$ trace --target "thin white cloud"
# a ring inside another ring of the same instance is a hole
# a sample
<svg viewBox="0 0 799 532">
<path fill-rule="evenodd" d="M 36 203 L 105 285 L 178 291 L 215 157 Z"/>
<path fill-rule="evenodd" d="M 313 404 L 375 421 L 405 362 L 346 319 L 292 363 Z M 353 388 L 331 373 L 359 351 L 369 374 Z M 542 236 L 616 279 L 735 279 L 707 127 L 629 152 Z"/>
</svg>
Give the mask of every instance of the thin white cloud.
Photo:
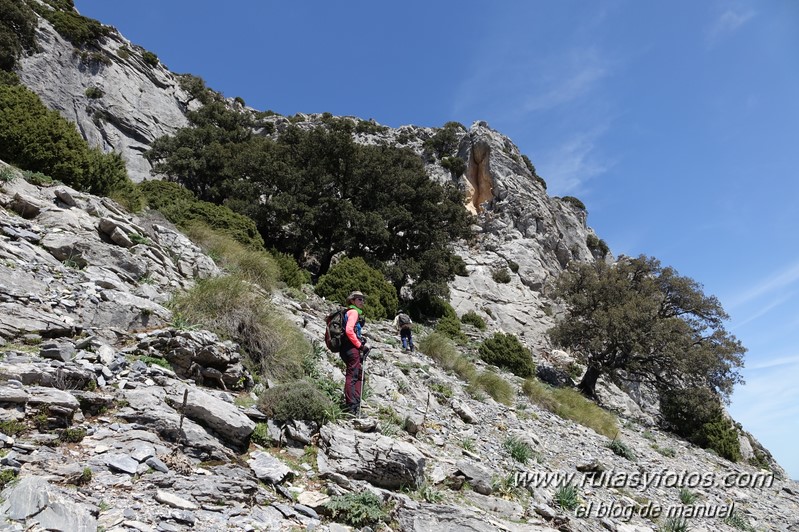
<svg viewBox="0 0 799 532">
<path fill-rule="evenodd" d="M 734 308 L 743 305 L 763 296 L 774 294 L 784 294 L 787 288 L 795 283 L 799 282 L 799 261 L 778 274 L 766 278 L 756 285 L 744 291 L 736 297 L 731 297 L 729 307 Z"/>
<path fill-rule="evenodd" d="M 541 91 L 537 91 L 528 96 L 521 109 L 526 113 L 547 110 L 573 101 L 591 92 L 596 86 L 607 74 L 607 68 L 597 64 L 579 64 L 574 66 L 572 71 L 562 73 L 550 86 Z"/>
<path fill-rule="evenodd" d="M 583 134 L 567 140 L 550 153 L 542 155 L 539 167 L 552 192 L 556 194 L 570 194 L 580 191 L 584 183 L 606 172 L 612 164 L 603 160 L 598 153 L 598 139 L 603 131 L 598 131 L 593 133 Z"/>
<path fill-rule="evenodd" d="M 773 367 L 764 367 L 769 363 L 763 363 L 761 368 L 755 371 L 745 371 L 746 384 L 736 388 L 729 410 L 735 420 L 741 422 L 746 430 L 772 452 L 780 465 L 784 467 L 791 478 L 799 478 L 799 459 L 793 451 L 796 439 L 799 438 L 799 424 L 795 423 L 799 415 L 799 389 L 796 385 L 796 376 L 799 372 L 799 357 L 793 357 L 792 361 L 788 358 L 775 360 Z"/>
<path fill-rule="evenodd" d="M 775 308 L 793 299 L 794 293 L 792 292 L 784 293 L 784 294 L 765 305 L 759 308 L 752 314 L 740 321 L 735 321 L 730 330 L 736 330 L 765 315 Z"/>
<path fill-rule="evenodd" d="M 799 355 L 793 355 L 764 361 L 753 365 L 747 365 L 747 369 L 754 371 L 755 370 L 767 369 L 789 365 L 799 365 Z"/>
<path fill-rule="evenodd" d="M 706 41 L 708 45 L 712 47 L 725 37 L 735 32 L 745 25 L 750 20 L 755 16 L 755 12 L 751 10 L 743 11 L 725 10 L 713 23 L 707 31 Z"/>
</svg>

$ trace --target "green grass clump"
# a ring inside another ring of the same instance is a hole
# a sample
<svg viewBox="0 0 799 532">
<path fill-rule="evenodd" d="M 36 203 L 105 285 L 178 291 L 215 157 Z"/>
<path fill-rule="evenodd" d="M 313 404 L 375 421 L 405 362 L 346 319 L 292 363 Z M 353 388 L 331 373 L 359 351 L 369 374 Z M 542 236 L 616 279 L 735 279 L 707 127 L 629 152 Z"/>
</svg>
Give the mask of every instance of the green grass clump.
<svg viewBox="0 0 799 532">
<path fill-rule="evenodd" d="M 659 532 L 687 532 L 690 528 L 688 520 L 684 518 L 678 518 L 674 517 L 672 518 L 668 518 L 663 525 L 661 525 L 658 529 Z"/>
<path fill-rule="evenodd" d="M 265 299 L 252 289 L 250 284 L 237 275 L 200 280 L 189 290 L 175 296 L 169 303 L 171 310 L 187 324 L 199 325 L 239 344 L 247 354 L 254 372 L 281 382 L 303 377 L 303 361 L 313 354 L 313 347 L 295 324 L 291 323 Z"/>
<path fill-rule="evenodd" d="M 531 401 L 565 419 L 569 419 L 589 428 L 602 435 L 613 439 L 618 432 L 617 418 L 611 413 L 606 411 L 581 395 L 578 391 L 568 388 L 553 388 L 533 378 L 526 380 L 522 386 L 522 391 Z"/>
<path fill-rule="evenodd" d="M 281 270 L 273 256 L 264 250 L 246 246 L 238 241 L 232 239 L 223 231 L 213 229 L 204 223 L 195 221 L 186 226 L 186 232 L 190 239 L 196 243 L 222 267 L 232 274 L 258 285 L 268 292 L 272 291 L 277 281 L 281 276 Z"/>
<path fill-rule="evenodd" d="M 0 422 L 0 432 L 9 436 L 15 436 L 25 431 L 27 428 L 25 424 L 19 421 L 13 420 L 6 421 Z"/>
<path fill-rule="evenodd" d="M 682 504 L 687 505 L 692 505 L 698 498 L 697 494 L 686 488 L 681 488 L 679 491 L 679 498 Z"/>
<path fill-rule="evenodd" d="M 555 504 L 561 508 L 570 511 L 576 508 L 580 503 L 579 493 L 576 487 L 570 484 L 569 485 L 563 486 L 557 489 L 553 497 Z"/>
<path fill-rule="evenodd" d="M 418 341 L 417 346 L 420 351 L 426 355 L 432 358 L 446 371 L 451 371 L 469 383 L 474 382 L 477 376 L 477 371 L 473 364 L 463 356 L 459 354 L 452 340 L 443 334 L 434 332 L 425 336 Z"/>
<path fill-rule="evenodd" d="M 617 455 L 627 459 L 633 462 L 637 461 L 637 458 L 631 448 L 619 440 L 614 439 L 606 445 L 611 450 Z"/>
<path fill-rule="evenodd" d="M 496 401 L 506 405 L 511 405 L 514 397 L 514 391 L 512 386 L 500 376 L 491 371 L 482 371 L 476 378 L 471 386 L 477 386 L 490 396 Z"/>
<path fill-rule="evenodd" d="M 526 464 L 533 456 L 533 450 L 527 443 L 515 437 L 511 436 L 506 439 L 503 443 L 503 447 L 507 450 L 513 459 L 522 464 Z"/>
</svg>

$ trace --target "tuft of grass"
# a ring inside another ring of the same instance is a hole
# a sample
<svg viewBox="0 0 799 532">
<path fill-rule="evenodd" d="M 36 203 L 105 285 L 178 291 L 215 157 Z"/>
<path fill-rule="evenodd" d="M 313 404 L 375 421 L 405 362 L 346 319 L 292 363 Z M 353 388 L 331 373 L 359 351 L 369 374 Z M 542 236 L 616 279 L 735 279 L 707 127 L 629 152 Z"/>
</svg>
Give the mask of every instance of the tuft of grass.
<svg viewBox="0 0 799 532">
<path fill-rule="evenodd" d="M 732 514 L 725 518 L 723 522 L 729 526 L 747 532 L 755 532 L 756 530 L 748 521 L 746 517 L 741 514 L 737 511 L 733 511 Z"/>
<path fill-rule="evenodd" d="M 266 447 L 268 447 L 270 443 L 270 439 L 268 436 L 268 429 L 266 423 L 257 423 L 251 435 L 251 441 L 256 444 Z"/>
<path fill-rule="evenodd" d="M 204 224 L 196 222 L 187 227 L 186 232 L 190 239 L 200 246 L 206 253 L 215 258 L 219 265 L 230 273 L 246 281 L 256 284 L 269 293 L 274 289 L 281 274 L 280 268 L 273 256 L 264 250 L 258 250 L 249 248 L 220 231 L 216 231 Z"/>
<path fill-rule="evenodd" d="M 506 405 L 511 405 L 514 397 L 514 391 L 512 386 L 499 375 L 491 371 L 486 370 L 480 373 L 469 387 L 477 387 L 481 389 L 496 401 Z"/>
<path fill-rule="evenodd" d="M 503 443 L 503 447 L 507 450 L 513 459 L 522 464 L 526 464 L 534 455 L 533 449 L 525 442 L 515 437 L 511 436 L 506 439 Z"/>
<path fill-rule="evenodd" d="M 25 431 L 27 428 L 25 424 L 19 421 L 13 420 L 6 421 L 0 422 L 0 432 L 9 436 L 15 436 Z"/>
<path fill-rule="evenodd" d="M 637 462 L 637 458 L 631 448 L 619 440 L 614 439 L 606 445 L 611 450 L 617 455 L 627 459 L 633 462 Z"/>
<path fill-rule="evenodd" d="M 460 354 L 458 352 L 453 341 L 445 335 L 437 332 L 433 332 L 425 336 L 418 341 L 417 346 L 421 352 L 435 360 L 442 369 L 452 372 L 467 382 L 473 382 L 477 375 L 477 371 L 473 364 Z"/>
<path fill-rule="evenodd" d="M 658 528 L 658 532 L 686 532 L 690 530 L 690 527 L 687 519 L 683 518 L 670 518 L 665 521 L 665 523 Z"/>
<path fill-rule="evenodd" d="M 553 497 L 555 504 L 561 508 L 570 511 L 576 508 L 581 503 L 578 491 L 574 485 L 568 484 L 557 489 Z"/>
<path fill-rule="evenodd" d="M 617 418 L 611 413 L 606 411 L 581 395 L 577 390 L 566 388 L 553 388 L 534 378 L 530 378 L 523 383 L 522 391 L 531 401 L 565 419 L 569 419 L 589 428 L 600 434 L 610 438 L 614 437 L 618 432 Z"/>
<path fill-rule="evenodd" d="M 681 488 L 679 492 L 679 498 L 682 504 L 687 505 L 692 505 L 698 498 L 697 494 L 693 492 L 686 488 Z"/>
<path fill-rule="evenodd" d="M 668 447 L 664 448 L 652 443 L 651 447 L 656 451 L 662 455 L 668 457 L 676 457 L 676 452 L 674 448 Z"/>
<path fill-rule="evenodd" d="M 247 354 L 256 372 L 282 382 L 303 377 L 303 361 L 313 354 L 313 347 L 296 325 L 290 322 L 265 299 L 252 289 L 252 285 L 238 276 L 232 275 L 200 280 L 189 290 L 173 297 L 169 305 L 175 316 L 180 316 L 185 323 L 197 324 L 239 344 Z"/>
</svg>

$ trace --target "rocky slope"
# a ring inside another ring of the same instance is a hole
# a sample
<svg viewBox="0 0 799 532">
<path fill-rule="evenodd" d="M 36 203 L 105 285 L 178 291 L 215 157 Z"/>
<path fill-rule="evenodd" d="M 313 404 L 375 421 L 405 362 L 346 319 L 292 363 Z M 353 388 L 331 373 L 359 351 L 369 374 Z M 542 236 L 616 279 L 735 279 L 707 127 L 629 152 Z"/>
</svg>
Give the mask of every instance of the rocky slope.
<svg viewBox="0 0 799 532">
<path fill-rule="evenodd" d="M 730 506 L 759 530 L 797 530 L 799 487 L 743 464 L 732 464 L 632 418 L 621 418 L 618 439 L 635 452 L 635 462 L 612 453 L 607 438 L 532 404 L 519 391 L 521 379 L 502 373 L 518 392 L 510 406 L 467 393 L 466 384 L 422 354 L 401 351 L 388 323 L 368 323 L 374 353 L 368 363 L 368 390 L 363 419 L 338 421 L 321 427 L 299 421 L 279 427 L 254 408 L 237 347 L 206 331 L 176 329 L 163 303 L 171 291 L 190 286 L 197 278 L 221 273 L 199 249 L 150 213 L 145 218 L 128 215 L 111 202 L 60 186 L 38 187 L 17 178 L 3 184 L 0 196 L 0 333 L 0 421 L 16 435 L 2 434 L 2 475 L 17 473 L 17 481 L 6 484 L 1 508 L 8 530 L 289 530 L 309 527 L 319 530 L 344 530 L 324 504 L 331 496 L 372 491 L 391 514 L 382 526 L 397 530 L 655 530 L 665 519 L 633 515 L 633 508 L 690 508 L 729 513 Z M 310 339 L 322 338 L 322 317 L 330 306 L 308 293 L 300 301 L 278 292 L 272 302 L 288 310 Z M 572 475 L 586 516 L 556 507 L 556 484 L 535 483 L 534 474 Z M 734 530 L 716 515 L 689 520 L 695 530 Z M 510 437 L 527 444 L 533 452 L 526 464 L 512 458 L 506 443 Z M 343 377 L 332 354 L 320 358 L 319 371 L 340 383 Z M 269 428 L 262 446 L 251 441 L 258 422 Z M 729 487 L 723 482 L 753 478 L 766 485 Z M 697 498 L 691 505 L 680 503 L 681 484 Z M 169 369 L 151 362 L 156 359 L 169 360 Z M 469 329 L 474 340 L 485 333 Z M 419 327 L 416 341 L 427 332 Z"/>
<path fill-rule="evenodd" d="M 657 478 L 639 487 L 629 477 L 613 486 L 584 484 L 579 493 L 586 505 L 594 503 L 589 520 L 553 508 L 554 487 L 512 491 L 508 480 L 515 472 L 551 472 L 581 475 L 586 468 L 627 474 L 683 472 L 707 475 L 756 474 L 751 467 L 729 463 L 656 430 L 651 402 L 608 386 L 604 395 L 625 421 L 619 437 L 639 456 L 635 464 L 611 453 L 604 437 L 532 405 L 520 394 L 512 407 L 467 395 L 461 382 L 421 354 L 401 353 L 386 324 L 370 324 L 378 355 L 369 367 L 373 392 L 365 414 L 381 420 L 379 429 L 346 421 L 318 431 L 305 425 L 271 426 L 271 436 L 281 449 L 250 445 L 255 422 L 268 422 L 255 410 L 238 406 L 249 394 L 238 387 L 250 380 L 236 347 L 207 332 L 171 328 L 172 315 L 163 305 L 171 292 L 188 287 L 197 279 L 221 272 L 196 246 L 152 213 L 143 218 L 130 216 L 110 201 L 60 187 L 39 188 L 15 178 L 0 193 L 0 338 L 4 339 L 0 394 L 3 419 L 30 427 L 17 438 L 5 437 L 4 467 L 20 471 L 20 482 L 6 495 L 3 511 L 17 527 L 80 529 L 278 529 L 312 525 L 336 530 L 320 503 L 330 493 L 372 490 L 394 507 L 392 527 L 406 530 L 479 529 L 651 530 L 665 519 L 625 518 L 626 509 L 651 503 L 678 508 L 680 490 Z M 533 350 L 539 366 L 568 363 L 568 355 L 550 350 L 543 332 L 553 324 L 553 306 L 542 290 L 572 260 L 612 260 L 610 255 L 588 247 L 594 232 L 586 224 L 587 212 L 570 202 L 548 196 L 511 141 L 481 121 L 459 132 L 453 153 L 467 163 L 462 176 L 454 176 L 423 145 L 437 131 L 413 126 L 368 128 L 356 138 L 363 143 L 392 143 L 409 147 L 425 158 L 431 180 L 456 182 L 468 195 L 467 207 L 475 213 L 475 240 L 455 245 L 470 274 L 451 283 L 452 303 L 459 315 L 473 309 L 489 323 L 487 333 L 470 332 L 475 340 L 496 330 L 516 334 Z M 185 112 L 198 105 L 164 66 L 145 63 L 141 50 L 114 31 L 89 52 L 75 49 L 41 19 L 36 36 L 41 50 L 20 60 L 19 78 L 50 107 L 69 117 L 92 144 L 122 152 L 134 181 L 152 177 L 142 153 L 154 139 L 186 125 Z M 766 488 L 699 486 L 697 505 L 731 504 L 762 530 L 796 530 L 797 486 L 776 479 Z M 312 339 L 321 339 L 321 317 L 328 308 L 310 293 L 301 302 L 276 293 L 275 302 L 287 308 Z M 523 466 L 512 460 L 502 445 L 510 434 L 529 442 L 541 459 Z M 721 519 L 691 519 L 695 529 L 725 529 Z M 290 121 L 310 128 L 324 119 L 321 115 L 299 115 Z M 67 428 L 85 430 L 83 441 L 60 444 Z M 322 357 L 323 372 L 341 380 L 334 360 Z M 751 437 L 741 435 L 745 459 L 752 457 Z M 169 360 L 170 369 L 145 363 L 154 357 Z M 277 116 L 270 119 L 278 132 L 290 119 Z M 355 458 L 342 448 L 356 441 L 360 451 Z M 619 515 L 597 518 L 612 502 Z M 393 426 L 389 406 L 409 431 Z M 423 489 L 401 491 L 397 486 L 422 484 Z M 90 88 L 101 89 L 101 98 L 86 96 Z M 498 281 L 497 271 L 508 272 L 509 282 Z"/>
</svg>

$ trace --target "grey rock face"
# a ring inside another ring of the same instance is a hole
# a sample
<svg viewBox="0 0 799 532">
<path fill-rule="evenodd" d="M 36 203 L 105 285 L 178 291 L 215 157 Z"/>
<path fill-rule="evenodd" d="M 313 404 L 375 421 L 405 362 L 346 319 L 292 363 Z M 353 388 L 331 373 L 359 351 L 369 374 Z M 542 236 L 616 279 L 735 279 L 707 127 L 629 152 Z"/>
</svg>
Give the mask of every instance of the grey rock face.
<svg viewBox="0 0 799 532">
<path fill-rule="evenodd" d="M 99 42 L 99 49 L 94 56 L 74 52 L 74 47 L 57 34 L 46 20 L 40 18 L 36 36 L 40 51 L 20 59 L 18 73 L 22 82 L 36 93 L 49 108 L 57 110 L 75 124 L 92 146 L 100 146 L 105 151 L 114 150 L 124 155 L 130 177 L 137 182 L 151 177 L 151 164 L 142 156 L 153 140 L 188 124 L 184 112 L 199 105 L 179 85 L 177 77 L 160 64 L 153 67 L 143 62 L 141 49 L 114 31 Z M 92 87 L 103 92 L 101 98 L 89 98 L 85 92 Z M 102 61 L 91 58 L 104 57 Z"/>
</svg>

